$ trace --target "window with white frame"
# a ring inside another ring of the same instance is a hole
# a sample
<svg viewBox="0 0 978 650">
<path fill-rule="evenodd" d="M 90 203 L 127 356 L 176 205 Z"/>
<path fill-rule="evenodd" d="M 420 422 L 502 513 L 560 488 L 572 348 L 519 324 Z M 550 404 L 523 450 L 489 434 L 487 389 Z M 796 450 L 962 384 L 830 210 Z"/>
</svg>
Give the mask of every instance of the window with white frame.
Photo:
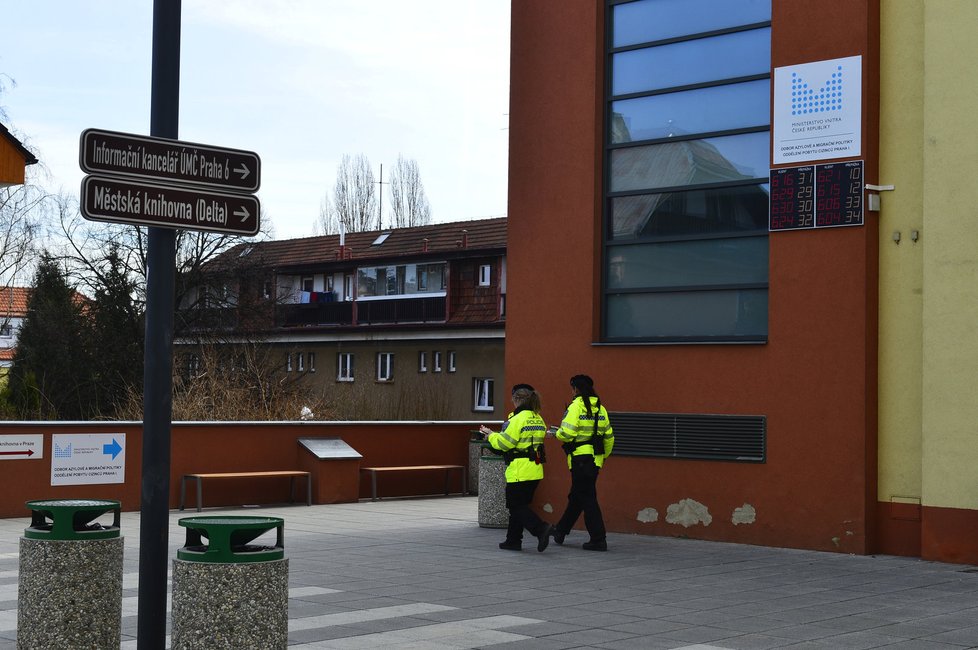
<svg viewBox="0 0 978 650">
<path fill-rule="evenodd" d="M 287 353 L 286 358 L 286 372 L 293 372 L 293 358 L 292 353 Z"/>
<path fill-rule="evenodd" d="M 480 265 L 479 270 L 479 286 L 486 287 L 491 285 L 491 265 L 486 264 L 484 265 Z"/>
<path fill-rule="evenodd" d="M 340 381 L 350 382 L 354 381 L 354 353 L 337 353 L 337 380 Z"/>
<path fill-rule="evenodd" d="M 393 363 L 394 353 L 382 352 L 377 354 L 377 371 L 376 378 L 378 382 L 388 382 L 393 380 Z"/>
<path fill-rule="evenodd" d="M 314 280 L 313 276 L 303 276 L 301 282 L 302 291 L 306 292 L 310 292 L 314 291 Z"/>
<path fill-rule="evenodd" d="M 365 267 L 357 268 L 357 293 L 358 299 L 384 298 L 442 294 L 446 291 L 447 267 L 446 263 L 432 263 L 430 264 L 417 264 Z"/>
<path fill-rule="evenodd" d="M 440 351 L 434 351 L 433 354 L 433 372 L 442 372 L 442 355 Z"/>
<path fill-rule="evenodd" d="M 11 324 L 7 322 L 2 322 L 4 323 L 0 323 L 0 337 L 5 338 L 12 338 L 13 333 L 13 329 Z"/>
<path fill-rule="evenodd" d="M 456 351 L 449 351 L 448 362 L 448 372 L 452 373 L 456 371 Z"/>
<path fill-rule="evenodd" d="M 309 372 L 316 372 L 315 361 L 315 352 L 308 352 L 308 368 Z"/>
<path fill-rule="evenodd" d="M 422 373 L 427 372 L 428 368 L 427 367 L 427 353 L 424 351 L 419 351 L 419 366 L 418 370 Z"/>
<path fill-rule="evenodd" d="M 473 381 L 474 394 L 473 411 L 494 411 L 493 397 L 494 381 L 492 378 L 475 378 Z"/>
<path fill-rule="evenodd" d="M 304 353 L 300 352 L 301 353 L 297 353 L 297 368 L 299 372 L 304 372 L 305 368 L 305 357 Z"/>
</svg>

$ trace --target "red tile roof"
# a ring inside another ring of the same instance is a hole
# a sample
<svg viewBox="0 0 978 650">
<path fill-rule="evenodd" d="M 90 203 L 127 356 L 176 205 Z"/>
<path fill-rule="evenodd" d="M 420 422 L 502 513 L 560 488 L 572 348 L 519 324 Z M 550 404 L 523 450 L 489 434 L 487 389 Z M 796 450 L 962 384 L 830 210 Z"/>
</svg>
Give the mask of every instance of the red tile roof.
<svg viewBox="0 0 978 650">
<path fill-rule="evenodd" d="M 491 219 L 435 224 L 423 226 L 346 234 L 345 239 L 345 259 L 360 261 L 412 256 L 455 253 L 464 250 L 474 251 L 506 250 L 507 218 Z M 339 259 L 339 234 L 297 239 L 279 240 L 237 245 L 218 259 L 225 261 L 232 261 L 244 256 L 260 254 L 263 265 L 276 268 L 309 266 Z M 390 233 L 381 243 L 375 244 L 383 233 Z"/>
<path fill-rule="evenodd" d="M 0 316 L 8 316 L 23 317 L 27 311 L 27 305 L 30 289 L 21 287 L 11 287 L 0 287 Z"/>
</svg>

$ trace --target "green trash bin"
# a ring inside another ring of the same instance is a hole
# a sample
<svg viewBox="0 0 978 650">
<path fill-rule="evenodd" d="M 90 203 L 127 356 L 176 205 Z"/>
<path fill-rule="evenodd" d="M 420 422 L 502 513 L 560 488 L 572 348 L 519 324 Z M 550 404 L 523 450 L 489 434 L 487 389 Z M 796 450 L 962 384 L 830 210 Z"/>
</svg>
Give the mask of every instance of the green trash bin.
<svg viewBox="0 0 978 650">
<path fill-rule="evenodd" d="M 186 543 L 178 551 L 173 567 L 172 620 L 171 646 L 173 650 L 212 648 L 286 648 L 288 637 L 288 561 L 284 553 L 284 519 L 275 517 L 239 516 L 200 516 L 179 519 L 178 524 L 186 529 Z M 274 541 L 255 543 L 265 533 L 274 533 Z"/>
<path fill-rule="evenodd" d="M 108 539 L 120 536 L 121 502 L 112 500 L 39 500 L 27 502 L 27 506 L 32 512 L 31 526 L 25 529 L 24 536 L 31 539 L 70 540 L 95 539 Z M 94 520 L 109 512 L 113 512 L 114 518 L 111 525 L 105 525 Z"/>
<path fill-rule="evenodd" d="M 20 541 L 20 564 L 18 588 L 18 619 L 17 650 L 78 647 L 118 648 L 121 641 L 121 617 L 123 562 L 123 540 L 120 526 L 121 502 L 112 500 L 35 500 L 26 503 L 31 512 L 31 522 Z M 112 516 L 111 523 L 96 520 L 110 512 Z"/>
<path fill-rule="evenodd" d="M 179 559 L 194 562 L 234 563 L 260 562 L 284 559 L 284 519 L 274 517 L 218 516 L 184 518 L 179 520 L 179 525 L 187 529 L 186 544 L 176 553 Z M 264 533 L 276 529 L 277 537 L 275 545 L 254 545 L 250 543 Z M 209 543 L 203 544 L 205 538 Z"/>
</svg>

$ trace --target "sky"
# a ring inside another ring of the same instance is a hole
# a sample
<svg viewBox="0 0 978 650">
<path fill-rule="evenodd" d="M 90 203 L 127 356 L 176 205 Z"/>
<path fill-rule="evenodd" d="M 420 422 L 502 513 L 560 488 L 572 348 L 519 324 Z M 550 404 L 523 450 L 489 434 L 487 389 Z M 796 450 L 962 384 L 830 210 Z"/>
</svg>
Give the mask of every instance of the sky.
<svg viewBox="0 0 978 650">
<path fill-rule="evenodd" d="M 312 236 L 323 198 L 331 193 L 343 154 L 367 156 L 379 181 L 380 165 L 387 181 L 399 155 L 416 160 L 435 223 L 505 216 L 507 200 L 509 69 L 509 0 L 182 0 L 179 140 L 257 152 L 262 162 L 260 197 L 264 218 L 273 225 L 275 239 Z M 44 184 L 77 196 L 83 174 L 78 166 L 80 133 L 89 127 L 149 136 L 153 0 L 0 0 L 3 36 L 0 40 L 0 119 L 41 161 L 51 175 Z M 390 198 L 385 184 L 383 202 L 386 223 Z"/>
</svg>

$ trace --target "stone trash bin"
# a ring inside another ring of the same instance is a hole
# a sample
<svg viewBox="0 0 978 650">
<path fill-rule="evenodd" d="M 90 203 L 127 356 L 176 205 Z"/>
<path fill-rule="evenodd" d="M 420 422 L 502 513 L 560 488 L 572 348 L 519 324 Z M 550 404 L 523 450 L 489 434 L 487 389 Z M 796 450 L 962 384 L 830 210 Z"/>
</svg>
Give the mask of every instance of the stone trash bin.
<svg viewBox="0 0 978 650">
<path fill-rule="evenodd" d="M 468 451 L 468 483 L 467 488 L 469 494 L 474 495 L 478 494 L 479 465 L 483 444 L 482 435 L 479 430 L 471 430 Z"/>
<path fill-rule="evenodd" d="M 17 650 L 64 648 L 120 648 L 123 572 L 123 539 L 120 533 L 121 502 L 111 500 L 39 500 L 26 503 L 32 513 L 31 522 L 20 541 L 17 635 Z M 95 521 L 109 512 L 113 517 L 111 524 Z"/>
<path fill-rule="evenodd" d="M 482 443 L 479 460 L 478 483 L 478 521 L 480 527 L 489 528 L 508 528 L 509 513 L 505 503 L 505 466 L 502 456 L 493 453 L 491 446 L 487 443 Z"/>
<path fill-rule="evenodd" d="M 177 551 L 172 574 L 172 621 L 171 650 L 187 650 L 260 648 L 264 650 L 285 649 L 288 641 L 288 559 L 284 557 L 284 519 L 272 517 L 227 516 L 202 516 L 179 519 L 178 524 L 187 529 L 185 546 Z M 275 544 L 252 544 L 260 535 L 275 530 Z"/>
</svg>

